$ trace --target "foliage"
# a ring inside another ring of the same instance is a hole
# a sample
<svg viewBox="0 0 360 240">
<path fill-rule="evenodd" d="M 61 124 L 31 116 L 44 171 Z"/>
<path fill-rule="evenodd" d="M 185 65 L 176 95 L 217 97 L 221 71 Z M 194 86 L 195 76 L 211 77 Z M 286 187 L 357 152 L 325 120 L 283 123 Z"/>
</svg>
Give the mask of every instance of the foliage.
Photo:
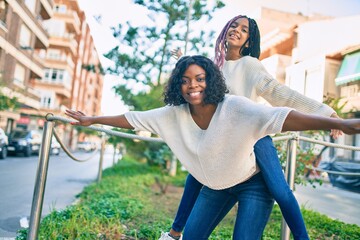
<svg viewBox="0 0 360 240">
<path fill-rule="evenodd" d="M 39 240 L 75 239 L 83 240 L 102 239 L 157 239 L 162 231 L 166 231 L 170 227 L 182 193 L 183 189 L 175 186 L 183 186 L 185 181 L 186 173 L 182 172 L 173 178 L 166 177 L 160 168 L 140 163 L 126 156 L 115 166 L 104 171 L 102 181 L 98 184 L 94 183 L 86 187 L 79 197 L 78 204 L 70 206 L 63 210 L 54 210 L 40 222 Z M 337 220 L 333 220 L 316 212 L 302 209 L 303 215 L 308 228 L 310 239 L 360 239 L 360 227 L 353 224 L 346 224 Z M 281 227 L 281 214 L 279 207 L 275 205 L 262 239 L 280 239 Z M 210 239 L 231 239 L 234 223 L 235 209 L 233 209 L 211 235 Z M 172 190 L 166 194 L 162 194 L 155 183 L 155 178 L 164 179 L 172 185 Z M 26 239 L 28 229 L 18 231 L 17 240 Z"/>
<path fill-rule="evenodd" d="M 102 75 L 105 75 L 105 71 L 100 63 L 96 65 L 92 64 L 84 64 L 83 63 L 82 68 L 89 72 L 98 73 Z"/>
<path fill-rule="evenodd" d="M 167 75 L 172 68 L 170 50 L 178 43 L 184 44 L 185 36 L 185 32 L 189 8 L 189 2 L 184 0 L 163 0 L 159 1 L 145 0 L 134 0 L 134 3 L 147 8 L 148 12 L 148 20 L 145 26 L 135 26 L 129 22 L 125 24 L 120 24 L 112 29 L 114 37 L 119 40 L 119 45 L 114 48 L 104 56 L 114 62 L 114 66 L 108 69 L 108 72 L 119 76 L 126 80 L 126 83 L 115 87 L 115 91 L 122 97 L 126 105 L 133 107 L 136 111 L 145 108 L 141 105 L 137 104 L 136 99 L 139 95 L 134 95 L 134 91 L 129 88 L 129 84 L 136 82 L 144 86 L 145 91 L 162 84 Z M 215 1 L 212 7 L 208 1 L 202 0 L 196 0 L 193 4 L 191 12 L 191 17 L 190 21 L 205 21 L 211 19 L 214 11 L 223 7 L 225 5 L 220 1 Z M 213 32 L 207 33 L 201 31 L 199 32 L 191 32 L 191 45 L 198 53 L 202 53 L 203 48 L 212 42 Z M 150 101 L 159 101 L 159 99 L 147 99 Z"/>
<path fill-rule="evenodd" d="M 311 179 L 309 178 L 304 178 L 304 177 L 308 172 L 307 166 L 311 166 L 313 162 L 316 157 L 316 156 L 313 151 L 314 151 L 313 146 L 311 145 L 307 148 L 302 148 L 298 145 L 297 147 L 296 154 L 295 183 L 298 184 L 304 184 L 304 185 L 308 182 L 312 184 L 312 183 L 317 182 L 322 185 L 322 179 L 320 178 Z M 287 141 L 280 141 L 274 143 L 277 150 L 280 161 L 283 168 L 284 169 L 286 168 L 287 156 Z"/>
<path fill-rule="evenodd" d="M 99 132 L 95 130 L 88 128 L 80 126 L 74 126 L 76 130 L 79 133 L 77 134 L 84 133 L 86 135 L 88 135 L 99 136 Z"/>
<path fill-rule="evenodd" d="M 148 145 L 148 149 L 145 150 L 144 154 L 147 159 L 148 159 L 148 163 L 151 165 L 159 165 L 164 167 L 165 169 L 166 167 L 167 162 L 170 162 L 173 156 L 173 154 L 169 147 L 166 145 L 161 143 L 153 143 Z"/>
<path fill-rule="evenodd" d="M 19 104 L 17 98 L 15 97 L 10 97 L 1 92 L 1 88 L 0 91 L 0 111 L 9 110 L 14 110 L 19 108 Z"/>
</svg>

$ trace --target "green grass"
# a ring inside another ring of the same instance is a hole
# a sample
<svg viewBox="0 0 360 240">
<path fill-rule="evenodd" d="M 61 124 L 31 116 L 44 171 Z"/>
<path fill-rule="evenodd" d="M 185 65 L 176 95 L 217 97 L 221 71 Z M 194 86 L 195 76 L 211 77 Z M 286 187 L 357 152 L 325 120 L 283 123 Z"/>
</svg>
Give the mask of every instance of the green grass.
<svg viewBox="0 0 360 240">
<path fill-rule="evenodd" d="M 104 171 L 101 183 L 94 183 L 85 188 L 83 192 L 78 196 L 80 200 L 76 205 L 72 205 L 61 211 L 54 210 L 41 220 L 38 239 L 54 240 L 73 239 L 79 240 L 100 239 L 158 239 L 161 232 L 168 230 L 171 224 L 181 196 L 186 173 L 181 172 L 175 177 L 165 176 L 158 168 L 149 166 L 126 158 L 113 167 Z M 332 219 L 313 211 L 302 209 L 311 239 L 360 239 L 360 227 L 353 224 L 348 224 Z M 263 235 L 263 240 L 280 239 L 281 231 L 281 214 L 279 208 L 275 206 Z M 235 210 L 232 210 L 215 230 L 209 239 L 231 239 L 234 221 Z M 19 231 L 16 239 L 26 239 L 27 229 Z M 161 189 L 166 189 L 166 194 L 162 193 Z"/>
</svg>

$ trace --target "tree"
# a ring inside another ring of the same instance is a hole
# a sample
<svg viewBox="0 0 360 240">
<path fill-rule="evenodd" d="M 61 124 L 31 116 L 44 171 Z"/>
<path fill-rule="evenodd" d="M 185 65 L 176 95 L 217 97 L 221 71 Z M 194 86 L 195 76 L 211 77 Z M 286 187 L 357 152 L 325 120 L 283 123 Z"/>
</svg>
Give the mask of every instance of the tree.
<svg viewBox="0 0 360 240">
<path fill-rule="evenodd" d="M 206 46 L 211 47 L 212 45 L 214 32 L 197 31 L 197 32 L 186 31 L 187 22 L 191 21 L 207 21 L 211 19 L 214 11 L 223 7 L 225 5 L 220 1 L 213 1 L 212 5 L 207 0 L 196 0 L 189 6 L 188 1 L 182 0 L 162 0 L 158 1 L 148 0 L 135 0 L 134 3 L 146 7 L 149 12 L 148 17 L 150 22 L 145 26 L 135 26 L 128 22 L 124 25 L 120 24 L 112 29 L 114 37 L 118 39 L 120 44 L 104 55 L 114 62 L 114 66 L 108 69 L 109 73 L 118 75 L 127 81 L 125 84 L 119 85 L 114 88 L 115 92 L 120 95 L 125 103 L 137 110 L 146 110 L 140 101 L 135 100 L 139 95 L 134 93 L 128 86 L 132 83 L 140 84 L 143 88 L 142 93 L 146 95 L 152 89 L 156 86 L 160 86 L 165 80 L 173 66 L 169 64 L 171 56 L 170 51 L 176 44 L 183 43 L 187 37 L 188 33 L 191 37 L 191 48 L 200 54 L 204 53 L 203 50 Z M 188 21 L 188 17 L 189 7 L 191 10 L 191 19 Z M 158 99 L 148 99 L 147 102 L 154 100 L 160 101 Z"/>
<path fill-rule="evenodd" d="M 125 80 L 125 83 L 114 87 L 115 92 L 120 95 L 125 104 L 134 110 L 146 110 L 158 107 L 163 106 L 162 95 L 163 87 L 175 61 L 171 62 L 171 56 L 170 51 L 180 44 L 185 45 L 198 54 L 206 54 L 207 48 L 213 47 L 212 43 L 214 39 L 214 31 L 192 31 L 189 27 L 190 23 L 201 23 L 203 25 L 212 18 L 212 14 L 217 10 L 225 6 L 223 2 L 216 0 L 211 1 L 201 0 L 193 0 L 189 2 L 184 0 L 161 0 L 157 1 L 149 0 L 134 0 L 134 3 L 147 8 L 149 21 L 146 26 L 136 26 L 129 22 L 117 26 L 112 28 L 113 36 L 119 41 L 119 45 L 104 55 L 104 56 L 113 61 L 114 66 L 107 69 L 108 73 L 119 76 Z M 141 158 L 147 158 L 150 164 L 156 162 L 166 166 L 157 160 L 151 161 L 152 156 L 151 152 L 163 153 L 163 159 L 168 159 L 168 152 L 163 144 L 159 144 L 146 142 L 136 142 L 123 140 L 126 146 L 127 152 Z M 133 85 L 141 86 L 135 91 Z M 156 158 L 159 159 L 158 153 Z"/>
<path fill-rule="evenodd" d="M 16 97 L 10 97 L 3 93 L 0 85 L 0 111 L 9 110 L 14 110 L 18 108 L 19 106 L 19 105 L 18 101 Z"/>
</svg>

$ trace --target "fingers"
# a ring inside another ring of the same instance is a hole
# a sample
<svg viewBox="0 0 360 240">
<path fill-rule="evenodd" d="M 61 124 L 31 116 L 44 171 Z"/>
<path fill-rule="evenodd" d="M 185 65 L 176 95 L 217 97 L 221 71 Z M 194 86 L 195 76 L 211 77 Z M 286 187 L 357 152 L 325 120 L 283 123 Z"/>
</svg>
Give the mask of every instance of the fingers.
<svg viewBox="0 0 360 240">
<path fill-rule="evenodd" d="M 336 129 L 332 129 L 330 135 L 331 136 L 335 139 L 336 139 L 344 134 L 343 133 L 341 130 Z"/>
<path fill-rule="evenodd" d="M 83 116 L 84 116 L 86 115 L 82 112 L 80 111 L 76 111 L 79 113 Z"/>
</svg>

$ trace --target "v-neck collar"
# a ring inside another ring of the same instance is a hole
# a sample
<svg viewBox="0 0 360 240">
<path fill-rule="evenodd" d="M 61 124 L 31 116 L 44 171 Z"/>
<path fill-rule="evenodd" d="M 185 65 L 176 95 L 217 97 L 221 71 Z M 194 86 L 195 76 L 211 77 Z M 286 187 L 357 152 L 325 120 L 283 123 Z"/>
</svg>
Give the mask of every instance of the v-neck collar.
<svg viewBox="0 0 360 240">
<path fill-rule="evenodd" d="M 189 117 L 191 120 L 191 121 L 195 127 L 199 130 L 203 131 L 207 131 L 211 126 L 215 115 L 217 114 L 219 107 L 219 105 L 222 103 L 218 103 L 217 105 L 214 113 L 213 116 L 212 116 L 208 126 L 206 129 L 202 129 L 195 121 L 191 113 L 189 104 L 187 104 L 187 111 L 189 115 Z"/>
</svg>

